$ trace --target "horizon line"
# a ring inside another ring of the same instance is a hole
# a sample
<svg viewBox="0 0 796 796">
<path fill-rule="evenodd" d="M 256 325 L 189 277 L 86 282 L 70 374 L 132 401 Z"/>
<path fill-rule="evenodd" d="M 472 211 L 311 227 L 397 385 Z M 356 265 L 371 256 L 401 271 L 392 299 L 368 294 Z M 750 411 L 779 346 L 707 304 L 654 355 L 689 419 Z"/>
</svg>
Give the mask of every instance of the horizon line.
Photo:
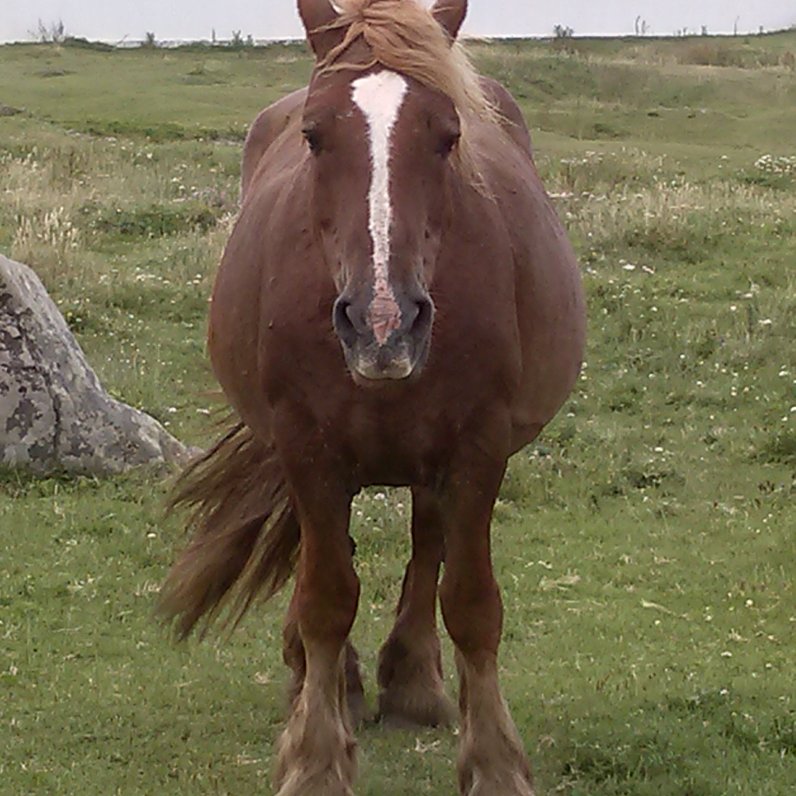
<svg viewBox="0 0 796 796">
<path fill-rule="evenodd" d="M 484 34 L 466 33 L 459 37 L 464 41 L 516 40 L 599 39 L 626 38 L 644 40 L 679 38 L 696 38 L 757 36 L 785 33 L 796 31 L 796 22 L 789 26 L 781 28 L 736 31 L 732 30 L 716 30 L 704 34 L 699 31 L 637 34 L 631 31 L 627 32 L 574 33 L 566 37 L 556 37 L 554 33 L 510 33 Z M 67 34 L 64 41 L 94 43 L 118 47 L 139 45 L 147 42 L 146 38 L 132 38 L 128 35 L 118 38 L 94 38 L 90 39 L 74 34 Z M 235 40 L 231 38 L 190 38 L 173 38 L 155 39 L 156 46 L 209 45 L 224 46 Z M 258 46 L 273 44 L 289 44 L 306 41 L 305 37 L 298 34 L 293 34 L 282 37 L 261 37 L 251 36 L 251 40 Z M 0 46 L 7 45 L 60 44 L 65 42 L 45 42 L 35 38 L 0 38 Z M 249 33 L 243 42 L 249 39 Z"/>
</svg>

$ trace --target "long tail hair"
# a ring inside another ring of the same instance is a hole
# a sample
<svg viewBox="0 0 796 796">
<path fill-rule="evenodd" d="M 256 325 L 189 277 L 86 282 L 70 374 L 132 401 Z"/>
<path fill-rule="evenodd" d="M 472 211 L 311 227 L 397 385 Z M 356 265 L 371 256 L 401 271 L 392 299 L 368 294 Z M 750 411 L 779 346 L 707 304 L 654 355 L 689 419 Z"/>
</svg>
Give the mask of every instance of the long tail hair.
<svg viewBox="0 0 796 796">
<path fill-rule="evenodd" d="M 169 502 L 170 509 L 188 508 L 190 540 L 175 562 L 161 590 L 158 612 L 166 622 L 173 623 L 175 634 L 180 640 L 185 639 L 201 621 L 201 637 L 223 615 L 222 625 L 232 628 L 238 624 L 255 599 L 264 601 L 279 591 L 293 573 L 300 542 L 300 529 L 291 502 L 283 472 L 273 449 L 256 438 L 249 428 L 239 421 L 234 423 L 210 450 L 189 464 L 179 478 Z"/>
</svg>

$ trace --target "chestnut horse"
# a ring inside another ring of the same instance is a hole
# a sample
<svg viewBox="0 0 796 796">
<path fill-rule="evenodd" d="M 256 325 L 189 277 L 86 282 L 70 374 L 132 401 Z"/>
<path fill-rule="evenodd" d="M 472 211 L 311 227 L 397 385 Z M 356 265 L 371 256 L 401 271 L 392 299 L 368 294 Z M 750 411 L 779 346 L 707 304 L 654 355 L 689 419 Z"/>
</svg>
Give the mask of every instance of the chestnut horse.
<svg viewBox="0 0 796 796">
<path fill-rule="evenodd" d="M 235 623 L 255 599 L 268 598 L 296 572 L 294 592 L 284 627 L 284 657 L 294 676 L 291 712 L 278 749 L 277 796 L 342 796 L 352 794 L 355 766 L 354 720 L 365 708 L 357 657 L 348 639 L 360 597 L 349 527 L 352 496 L 367 485 L 407 485 L 412 491 L 412 551 L 392 632 L 379 653 L 379 713 L 383 719 L 433 725 L 452 720 L 452 708 L 444 691 L 435 615 L 438 590 L 445 624 L 455 646 L 460 683 L 459 789 L 468 796 L 528 796 L 534 792 L 526 755 L 499 688 L 497 659 L 503 608 L 490 557 L 490 519 L 509 456 L 534 439 L 560 408 L 577 379 L 584 346 L 584 305 L 576 259 L 534 167 L 529 134 L 516 103 L 500 84 L 477 76 L 455 40 L 466 11 L 466 0 L 441 0 L 430 10 L 412 0 L 297 0 L 316 62 L 309 86 L 266 109 L 253 124 L 244 149 L 242 206 L 217 275 L 210 312 L 209 351 L 216 376 L 240 421 L 182 477 L 176 501 L 193 507 L 191 539 L 163 586 L 162 608 L 183 636 L 222 613 Z"/>
</svg>

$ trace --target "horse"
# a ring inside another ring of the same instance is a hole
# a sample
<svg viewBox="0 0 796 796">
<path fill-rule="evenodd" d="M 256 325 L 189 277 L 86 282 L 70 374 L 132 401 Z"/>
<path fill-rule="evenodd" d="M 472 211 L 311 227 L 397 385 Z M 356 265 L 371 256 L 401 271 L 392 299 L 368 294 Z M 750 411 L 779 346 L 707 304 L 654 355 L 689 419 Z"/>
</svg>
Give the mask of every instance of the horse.
<svg viewBox="0 0 796 796">
<path fill-rule="evenodd" d="M 315 62 L 309 85 L 263 110 L 249 130 L 243 153 L 241 208 L 218 269 L 209 311 L 208 351 L 215 374 L 235 414 L 224 436 L 180 477 L 174 503 L 191 507 L 190 540 L 175 561 L 161 592 L 161 609 L 181 638 L 220 619 L 236 624 L 253 603 L 270 597 L 296 575 L 283 630 L 284 659 L 292 675 L 289 716 L 278 746 L 274 780 L 278 796 L 351 796 L 356 772 L 354 729 L 366 706 L 357 655 L 348 639 L 360 597 L 349 525 L 352 498 L 371 485 L 410 487 L 412 549 L 392 630 L 378 655 L 378 714 L 385 721 L 448 725 L 456 713 L 444 689 L 436 615 L 437 599 L 453 644 L 460 683 L 458 785 L 463 796 L 532 796 L 530 763 L 499 686 L 497 660 L 504 611 L 491 560 L 489 524 L 509 457 L 536 438 L 561 407 L 579 376 L 585 339 L 584 301 L 576 257 L 536 170 L 529 131 L 514 99 L 498 82 L 477 75 L 456 39 L 468 8 L 465 0 L 440 0 L 430 9 L 416 0 L 297 0 Z"/>
</svg>

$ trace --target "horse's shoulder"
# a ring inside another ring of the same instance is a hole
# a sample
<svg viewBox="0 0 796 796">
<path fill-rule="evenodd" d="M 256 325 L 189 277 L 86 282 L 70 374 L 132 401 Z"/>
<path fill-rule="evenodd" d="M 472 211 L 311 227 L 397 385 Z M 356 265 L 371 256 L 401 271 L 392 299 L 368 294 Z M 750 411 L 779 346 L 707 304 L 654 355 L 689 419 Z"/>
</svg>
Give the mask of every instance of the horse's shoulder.
<svg viewBox="0 0 796 796">
<path fill-rule="evenodd" d="M 504 127 L 511 138 L 521 147 L 532 154 L 532 143 L 530 133 L 523 115 L 516 101 L 509 91 L 499 82 L 490 77 L 480 77 L 482 87 L 489 101 L 494 104 L 503 119 Z"/>
<path fill-rule="evenodd" d="M 241 177 L 241 203 L 248 190 L 263 154 L 301 112 L 306 101 L 308 89 L 304 88 L 295 91 L 262 110 L 257 116 L 248 131 L 243 150 Z"/>
</svg>

